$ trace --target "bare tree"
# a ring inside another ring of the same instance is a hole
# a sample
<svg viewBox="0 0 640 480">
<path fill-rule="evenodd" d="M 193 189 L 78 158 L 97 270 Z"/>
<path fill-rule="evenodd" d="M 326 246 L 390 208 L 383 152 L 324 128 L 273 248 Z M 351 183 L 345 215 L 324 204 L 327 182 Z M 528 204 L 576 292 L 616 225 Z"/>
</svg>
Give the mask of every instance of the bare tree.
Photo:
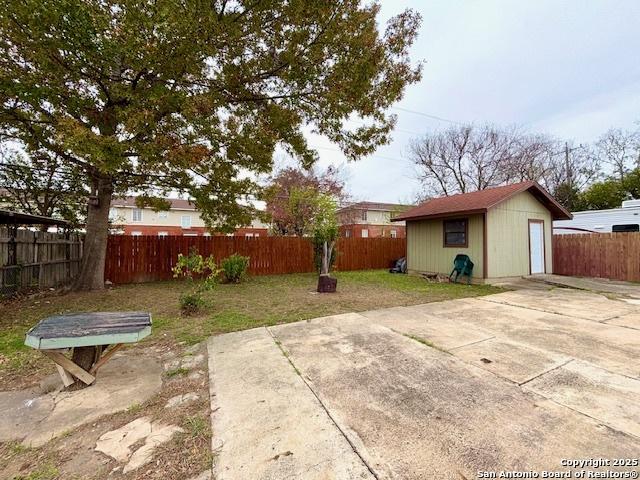
<svg viewBox="0 0 640 480">
<path fill-rule="evenodd" d="M 627 173 L 634 168 L 640 168 L 640 130 L 634 130 L 610 129 L 600 137 L 596 144 L 597 153 L 603 163 L 607 164 L 612 168 L 614 176 L 619 180 L 623 180 Z"/>
<path fill-rule="evenodd" d="M 418 176 L 423 185 L 425 197 L 456 194 L 479 190 L 514 182 L 529 180 L 538 180 L 543 177 L 549 164 L 550 153 L 553 141 L 544 135 L 531 135 L 522 133 L 517 127 L 500 128 L 492 125 L 464 125 L 427 135 L 410 143 L 409 155 L 416 167 Z"/>
</svg>

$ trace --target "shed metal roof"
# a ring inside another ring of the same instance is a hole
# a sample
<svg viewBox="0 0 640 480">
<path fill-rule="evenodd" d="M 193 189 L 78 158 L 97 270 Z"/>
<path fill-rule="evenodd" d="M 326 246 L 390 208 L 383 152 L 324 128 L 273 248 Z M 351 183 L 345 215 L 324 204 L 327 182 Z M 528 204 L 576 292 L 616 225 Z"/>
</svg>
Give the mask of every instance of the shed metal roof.
<svg viewBox="0 0 640 480">
<path fill-rule="evenodd" d="M 483 213 L 521 192 L 528 191 L 550 211 L 554 220 L 571 219 L 572 215 L 535 181 L 527 181 L 473 192 L 431 199 L 415 207 L 392 219 L 392 221 L 419 220 L 419 219 L 438 218 L 456 215 Z"/>
<path fill-rule="evenodd" d="M 6 210 L 0 210 L 0 224 L 7 225 L 7 224 L 32 225 L 50 225 L 67 226 L 71 225 L 67 221 L 48 217 L 17 212 Z"/>
</svg>

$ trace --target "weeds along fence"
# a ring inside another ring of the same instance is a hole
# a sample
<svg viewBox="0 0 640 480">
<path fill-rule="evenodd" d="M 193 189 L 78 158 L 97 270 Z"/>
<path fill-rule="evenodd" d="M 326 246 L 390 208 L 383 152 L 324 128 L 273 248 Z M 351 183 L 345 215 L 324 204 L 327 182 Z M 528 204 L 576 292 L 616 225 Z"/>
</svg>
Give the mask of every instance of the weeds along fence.
<svg viewBox="0 0 640 480">
<path fill-rule="evenodd" d="M 172 269 L 176 262 L 179 253 L 188 254 L 192 246 L 203 256 L 212 255 L 218 261 L 235 253 L 250 257 L 249 273 L 255 275 L 298 273 L 314 272 L 313 245 L 309 239 L 296 237 L 225 237 L 221 236 L 201 237 L 177 236 L 109 236 L 104 279 L 116 284 L 133 283 L 172 279 Z M 389 238 L 341 238 L 337 243 L 338 256 L 336 262 L 336 270 L 352 270 L 388 268 L 392 261 L 406 254 L 406 240 Z"/>
<path fill-rule="evenodd" d="M 57 287 L 71 282 L 77 276 L 82 253 L 82 238 L 77 234 L 52 233 L 22 229 L 13 229 L 2 227 L 0 231 L 0 295 L 5 296 L 27 289 L 38 288 Z"/>
<path fill-rule="evenodd" d="M 562 275 L 605 278 L 614 280 L 635 281 L 640 281 L 640 233 L 599 233 L 595 234 L 585 234 L 553 235 L 553 272 Z"/>
</svg>

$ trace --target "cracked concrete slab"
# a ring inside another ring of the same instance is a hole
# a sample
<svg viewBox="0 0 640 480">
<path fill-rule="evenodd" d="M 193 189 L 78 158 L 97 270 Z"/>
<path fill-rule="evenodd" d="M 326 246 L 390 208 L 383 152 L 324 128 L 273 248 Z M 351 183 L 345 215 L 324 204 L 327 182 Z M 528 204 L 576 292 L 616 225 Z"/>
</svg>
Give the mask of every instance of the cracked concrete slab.
<svg viewBox="0 0 640 480">
<path fill-rule="evenodd" d="M 213 449 L 215 456 L 215 478 L 222 480 L 249 478 L 258 480 L 307 479 L 311 480 L 338 479 L 374 479 L 370 472 L 302 379 L 296 372 L 266 329 L 260 328 L 210 338 L 208 343 L 211 397 L 212 401 Z"/>
<path fill-rule="evenodd" d="M 633 313 L 614 318 L 606 321 L 607 324 L 611 325 L 615 325 L 637 330 L 640 330 L 640 312 L 636 313 Z"/>
<path fill-rule="evenodd" d="M 593 365 L 582 362 L 571 362 L 536 379 L 525 385 L 525 389 L 533 391 L 560 404 L 578 411 L 596 419 L 618 430 L 640 438 L 640 380 L 635 379 L 609 372 Z"/>
<path fill-rule="evenodd" d="M 520 384 L 571 361 L 571 357 L 550 352 L 517 342 L 496 338 L 492 339 L 471 345 L 465 346 L 451 350 L 452 354 L 468 363 L 487 370 L 511 381 Z"/>
<path fill-rule="evenodd" d="M 529 392 L 487 371 L 468 364 L 453 356 L 411 340 L 367 319 L 323 319 L 271 327 L 272 331 L 335 420 L 380 478 L 441 478 L 448 479 L 475 478 L 477 470 L 535 469 L 557 470 L 562 458 L 623 458 L 640 452 L 640 439 L 603 426 L 600 422 Z"/>
<path fill-rule="evenodd" d="M 182 428 L 174 425 L 164 425 L 154 421 L 151 425 L 151 430 L 146 438 L 145 443 L 132 454 L 128 462 L 123 469 L 123 474 L 126 474 L 141 467 L 151 461 L 154 453 L 157 448 L 164 443 L 168 442 L 177 433 L 185 432 Z"/>
<path fill-rule="evenodd" d="M 614 325 L 549 313 L 522 307 L 497 303 L 480 299 L 473 299 L 476 308 L 466 308 L 462 313 L 456 310 L 439 312 L 440 317 L 454 322 L 461 318 L 467 323 L 493 333 L 496 337 L 520 343 L 555 354 L 583 360 L 600 366 L 614 372 L 640 378 L 640 364 L 628 360 L 640 357 L 640 331 Z"/>
<path fill-rule="evenodd" d="M 386 309 L 360 312 L 360 315 L 370 319 L 376 323 L 405 334 L 415 336 L 430 342 L 439 348 L 447 350 L 482 341 L 492 338 L 494 334 L 476 326 L 466 323 L 460 319 L 442 318 L 435 315 L 424 313 L 419 309 L 410 307 L 395 307 Z"/>
<path fill-rule="evenodd" d="M 637 311 L 637 308 L 624 302 L 610 299 L 600 294 L 569 289 L 555 289 L 547 291 L 530 289 L 507 292 L 483 297 L 483 301 L 490 301 L 553 313 L 601 322 L 618 316 Z"/>
<path fill-rule="evenodd" d="M 152 429 L 151 420 L 147 417 L 140 417 L 127 424 L 122 427 L 105 433 L 97 440 L 95 450 L 105 454 L 121 462 L 127 461 L 132 453 L 131 446 L 137 442 L 144 439 L 151 433 Z"/>
<path fill-rule="evenodd" d="M 101 369 L 94 384 L 87 388 L 76 391 L 51 392 L 44 395 L 32 390 L 21 392 L 0 392 L 0 403 L 3 413 L 8 412 L 0 422 L 0 441 L 14 440 L 21 441 L 24 445 L 36 447 L 71 429 L 105 415 L 126 409 L 132 405 L 142 403 L 160 390 L 162 384 L 160 364 L 152 357 L 136 357 L 135 362 L 125 354 L 115 357 Z"/>
<path fill-rule="evenodd" d="M 152 422 L 149 417 L 141 417 L 117 429 L 104 433 L 97 441 L 95 450 L 105 454 L 120 462 L 127 462 L 123 469 L 123 475 L 150 462 L 157 447 L 169 441 L 176 433 L 183 432 L 183 429 L 174 425 L 166 425 L 159 422 Z M 134 451 L 130 447 L 144 439 L 144 444 Z"/>
</svg>

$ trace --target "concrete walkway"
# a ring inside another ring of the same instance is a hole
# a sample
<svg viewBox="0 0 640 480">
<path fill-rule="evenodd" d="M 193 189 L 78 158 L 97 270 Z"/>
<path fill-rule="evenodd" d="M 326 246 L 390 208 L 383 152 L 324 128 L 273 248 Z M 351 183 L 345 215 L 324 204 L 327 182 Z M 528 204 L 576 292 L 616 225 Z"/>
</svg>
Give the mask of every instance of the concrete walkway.
<svg viewBox="0 0 640 480">
<path fill-rule="evenodd" d="M 212 400 L 213 451 L 215 456 L 215 475 L 216 480 L 253 479 L 273 480 L 296 479 L 373 479 L 371 473 L 314 395 L 304 382 L 266 329 L 260 328 L 211 338 L 208 342 L 211 396 Z"/>
<path fill-rule="evenodd" d="M 424 478 L 475 479 L 478 471 L 525 470 L 565 471 L 560 462 L 564 458 L 624 458 L 637 456 L 640 444 L 640 332 L 635 323 L 640 316 L 639 308 L 592 293 L 556 289 L 551 291 L 511 292 L 490 296 L 334 316 L 225 335 L 210 340 L 209 353 L 212 390 L 214 441 L 218 479 L 344 478 L 413 479 Z"/>
<path fill-rule="evenodd" d="M 592 278 L 576 277 L 548 274 L 541 274 L 524 277 L 529 281 L 545 283 L 549 285 L 590 291 L 595 292 L 602 292 L 634 298 L 640 299 L 640 285 L 629 282 L 618 281 L 599 278 Z"/>
</svg>

